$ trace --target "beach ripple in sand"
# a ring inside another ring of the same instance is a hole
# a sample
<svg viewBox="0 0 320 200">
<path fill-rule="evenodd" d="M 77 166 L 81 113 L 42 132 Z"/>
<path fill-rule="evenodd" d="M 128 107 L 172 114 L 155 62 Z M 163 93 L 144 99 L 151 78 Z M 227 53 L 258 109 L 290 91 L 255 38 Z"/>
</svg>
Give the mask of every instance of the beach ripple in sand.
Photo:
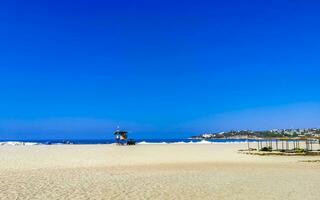
<svg viewBox="0 0 320 200">
<path fill-rule="evenodd" d="M 277 199 L 297 199 L 317 200 L 320 195 L 318 184 L 320 177 L 320 163 L 299 162 L 302 158 L 296 157 L 262 157 L 240 154 L 235 151 L 243 146 L 236 145 L 165 145 L 153 146 L 147 145 L 132 148 L 105 146 L 66 146 L 38 147 L 3 147 L 0 151 L 0 199 L 43 199 L 47 200 L 56 199 L 154 199 L 232 199 L 236 200 Z M 115 160 L 119 154 L 124 156 L 120 159 Z M 309 157 L 302 157 L 306 159 L 316 159 Z"/>
<path fill-rule="evenodd" d="M 193 167 L 188 168 L 173 166 L 156 166 L 146 169 L 123 169 L 123 170 L 104 168 L 93 169 L 35 170 L 20 172 L 7 172 L 1 174 L 0 189 L 0 199 L 316 199 L 320 194 L 316 184 L 320 177 L 314 171 L 305 171 L 302 173 L 301 169 L 290 170 L 280 169 L 276 173 L 274 168 L 267 168 L 264 173 L 260 168 L 245 167 L 241 169 L 237 169 L 229 166 L 215 166 L 197 169 Z M 274 177 L 269 177 L 271 172 Z"/>
</svg>

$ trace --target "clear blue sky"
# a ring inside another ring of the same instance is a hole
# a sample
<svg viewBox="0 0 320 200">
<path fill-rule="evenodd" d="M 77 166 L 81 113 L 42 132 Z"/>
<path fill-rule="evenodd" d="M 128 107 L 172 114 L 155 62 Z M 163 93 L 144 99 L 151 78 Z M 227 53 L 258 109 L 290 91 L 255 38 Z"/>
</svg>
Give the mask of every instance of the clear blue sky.
<svg viewBox="0 0 320 200">
<path fill-rule="evenodd" d="M 168 1 L 164 0 L 142 1 L 83 1 L 53 0 L 21 1 L 0 2 L 0 139 L 79 138 L 110 138 L 117 124 L 128 130 L 137 138 L 178 138 L 209 131 L 217 131 L 242 128 L 249 129 L 320 127 L 320 11 L 320 4 L 316 1 L 232 1 L 228 0 L 214 1 Z"/>
</svg>

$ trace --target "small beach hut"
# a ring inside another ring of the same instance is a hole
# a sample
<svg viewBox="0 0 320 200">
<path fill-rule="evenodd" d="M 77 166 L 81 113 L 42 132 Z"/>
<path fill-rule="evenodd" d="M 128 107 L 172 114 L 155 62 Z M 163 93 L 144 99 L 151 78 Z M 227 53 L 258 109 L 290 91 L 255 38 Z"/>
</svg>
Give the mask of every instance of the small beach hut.
<svg viewBox="0 0 320 200">
<path fill-rule="evenodd" d="M 121 145 L 126 144 L 128 137 L 128 133 L 127 131 L 123 131 L 118 128 L 114 133 L 115 139 L 117 144 Z"/>
</svg>

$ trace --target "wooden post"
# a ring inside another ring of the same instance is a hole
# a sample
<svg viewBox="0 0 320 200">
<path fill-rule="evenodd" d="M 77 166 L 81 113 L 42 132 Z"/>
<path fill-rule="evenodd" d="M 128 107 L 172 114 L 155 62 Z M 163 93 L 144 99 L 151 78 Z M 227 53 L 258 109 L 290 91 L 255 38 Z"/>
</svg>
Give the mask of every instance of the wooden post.
<svg viewBox="0 0 320 200">
<path fill-rule="evenodd" d="M 266 138 L 265 144 L 266 142 L 266 147 L 270 146 L 269 145 L 269 142 Z"/>
<path fill-rule="evenodd" d="M 295 141 L 293 139 L 293 149 L 295 149 Z"/>
<path fill-rule="evenodd" d="M 278 152 L 278 140 L 276 138 L 276 149 Z"/>
<path fill-rule="evenodd" d="M 260 140 L 258 140 L 259 149 L 260 151 L 261 145 L 260 144 Z"/>
<path fill-rule="evenodd" d="M 258 142 L 259 144 L 259 150 L 261 150 L 262 146 L 262 141 L 259 140 Z"/>
<path fill-rule="evenodd" d="M 272 147 L 270 148 L 274 147 L 272 145 L 272 139 L 270 139 L 269 142 L 269 147 Z"/>
</svg>

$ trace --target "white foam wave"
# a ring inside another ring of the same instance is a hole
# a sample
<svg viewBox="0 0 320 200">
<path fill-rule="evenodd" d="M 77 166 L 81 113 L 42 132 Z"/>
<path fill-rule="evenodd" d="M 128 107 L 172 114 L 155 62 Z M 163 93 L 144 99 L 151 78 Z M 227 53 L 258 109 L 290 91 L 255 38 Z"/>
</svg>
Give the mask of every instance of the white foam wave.
<svg viewBox="0 0 320 200">
<path fill-rule="evenodd" d="M 180 142 L 174 142 L 170 144 L 186 144 L 188 143 L 182 141 Z"/>
<path fill-rule="evenodd" d="M 182 144 L 180 145 L 187 144 L 239 144 L 248 143 L 245 141 L 227 141 L 215 142 L 217 141 L 211 142 L 206 140 L 203 140 L 199 141 L 193 141 L 185 142 L 187 141 L 170 142 L 145 142 L 147 141 L 138 142 L 137 144 L 147 145 L 158 144 Z"/>
<path fill-rule="evenodd" d="M 28 146 L 39 145 L 39 143 L 29 142 L 22 142 L 12 141 L 8 141 L 6 142 L 0 142 L 0 146 Z"/>
<path fill-rule="evenodd" d="M 198 144 L 211 144 L 213 143 L 205 140 L 201 140 L 201 141 L 195 143 Z"/>
<path fill-rule="evenodd" d="M 195 142 L 192 141 L 188 142 L 183 141 L 175 142 L 168 142 L 170 143 L 162 142 L 145 142 L 147 141 L 138 142 L 137 144 L 149 145 L 154 144 L 213 144 L 213 142 L 205 141 L 207 140 L 201 140 L 203 141 Z"/>
<path fill-rule="evenodd" d="M 147 145 L 152 144 L 167 144 L 169 143 L 163 142 L 154 143 L 156 142 L 149 142 L 143 141 L 141 142 L 136 143 L 139 144 L 149 144 Z"/>
</svg>

